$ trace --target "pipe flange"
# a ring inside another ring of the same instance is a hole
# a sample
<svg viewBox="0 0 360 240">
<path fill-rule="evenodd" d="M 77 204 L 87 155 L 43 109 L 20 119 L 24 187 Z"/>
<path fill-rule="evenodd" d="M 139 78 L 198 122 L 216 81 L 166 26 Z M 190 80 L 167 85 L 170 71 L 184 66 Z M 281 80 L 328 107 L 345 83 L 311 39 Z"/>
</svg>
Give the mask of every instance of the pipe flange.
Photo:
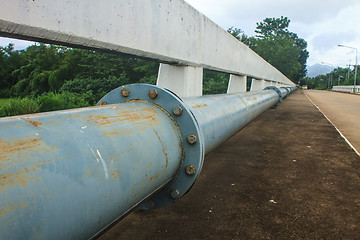
<svg viewBox="0 0 360 240">
<path fill-rule="evenodd" d="M 170 117 L 176 122 L 179 127 L 183 144 L 183 154 L 181 163 L 178 170 L 173 179 L 166 187 L 162 189 L 143 203 L 141 207 L 144 209 L 163 207 L 179 199 L 190 190 L 201 171 L 204 159 L 205 151 L 204 143 L 198 123 L 190 110 L 186 107 L 181 99 L 169 90 L 163 89 L 153 85 L 145 84 L 130 84 L 114 89 L 102 98 L 97 105 L 110 104 L 114 104 L 139 100 L 146 101 L 156 105 L 167 112 Z"/>
<path fill-rule="evenodd" d="M 287 95 L 283 98 L 287 98 L 291 93 L 290 89 L 287 87 L 279 87 L 285 89 L 287 91 Z"/>
<path fill-rule="evenodd" d="M 271 90 L 269 89 L 276 91 L 279 96 L 279 101 L 271 108 L 276 108 L 281 102 L 283 98 L 282 95 L 282 93 L 279 88 L 278 88 L 274 86 L 269 86 L 263 89 L 266 90 Z"/>
</svg>

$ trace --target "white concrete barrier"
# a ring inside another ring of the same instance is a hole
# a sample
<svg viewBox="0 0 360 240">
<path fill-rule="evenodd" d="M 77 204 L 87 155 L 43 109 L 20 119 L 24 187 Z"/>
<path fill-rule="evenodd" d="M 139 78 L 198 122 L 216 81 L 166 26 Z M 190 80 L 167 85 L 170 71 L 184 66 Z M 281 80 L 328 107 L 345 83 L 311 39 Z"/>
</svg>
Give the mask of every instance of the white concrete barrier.
<svg viewBox="0 0 360 240">
<path fill-rule="evenodd" d="M 355 92 L 354 89 L 354 85 L 347 85 L 345 86 L 334 86 L 332 87 L 332 91 L 345 92 L 356 93 L 360 93 L 360 85 L 356 85 L 355 88 Z"/>
<path fill-rule="evenodd" d="M 247 46 L 236 39 L 209 19 L 182 0 L 109 0 L 105 1 L 91 0 L 61 0 L 55 1 L 37 0 L 33 1 L 25 0 L 2 0 L 0 11 L 0 36 L 11 37 L 70 46 L 97 49 L 128 54 L 152 59 L 171 65 L 194 67 L 193 71 L 184 68 L 182 74 L 177 68 L 177 76 L 186 76 L 190 72 L 197 72 L 203 68 L 224 72 L 240 76 L 247 76 L 272 82 L 282 86 L 295 86 L 292 82 L 270 64 L 264 60 Z M 159 80 L 163 87 L 168 87 L 176 92 L 180 92 L 198 95 L 199 91 L 188 91 L 183 87 L 198 87 L 202 82 L 202 78 L 196 78 L 193 86 L 186 84 L 175 84 L 170 81 Z M 177 77 L 177 81 L 181 81 L 182 77 Z M 201 76 L 201 74 L 191 74 L 190 75 Z M 181 87 L 172 89 L 175 85 Z M 167 71 L 165 66 L 163 70 Z"/>
</svg>

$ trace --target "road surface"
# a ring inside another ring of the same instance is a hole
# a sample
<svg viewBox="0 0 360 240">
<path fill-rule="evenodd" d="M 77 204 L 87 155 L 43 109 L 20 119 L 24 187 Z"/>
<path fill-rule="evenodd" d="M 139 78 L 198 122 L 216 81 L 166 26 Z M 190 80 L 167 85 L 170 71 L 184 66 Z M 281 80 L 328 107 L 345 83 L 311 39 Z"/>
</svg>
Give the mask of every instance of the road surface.
<svg viewBox="0 0 360 240">
<path fill-rule="evenodd" d="M 205 159 L 204 167 L 199 178 L 190 192 L 174 204 L 161 209 L 146 211 L 137 210 L 106 232 L 100 239 L 182 239 L 337 239 L 360 239 L 360 159 L 333 127 L 304 95 L 303 91 L 297 91 L 290 96 L 276 109 L 270 109 L 263 114 L 224 144 L 208 155 Z"/>
<path fill-rule="evenodd" d="M 326 91 L 308 90 L 309 91 L 304 91 L 306 94 L 323 113 L 339 130 L 349 141 L 357 151 L 360 152 L 360 95 Z"/>
</svg>

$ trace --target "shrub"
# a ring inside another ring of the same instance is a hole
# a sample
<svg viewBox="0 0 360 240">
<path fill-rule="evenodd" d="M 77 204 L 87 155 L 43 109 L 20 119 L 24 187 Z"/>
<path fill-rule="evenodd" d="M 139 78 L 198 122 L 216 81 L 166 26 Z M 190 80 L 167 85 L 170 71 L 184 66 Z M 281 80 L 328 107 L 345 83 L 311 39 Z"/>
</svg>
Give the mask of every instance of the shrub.
<svg viewBox="0 0 360 240">
<path fill-rule="evenodd" d="M 75 108 L 84 107 L 90 106 L 89 102 L 84 99 L 84 98 L 85 97 L 80 94 L 73 93 L 67 92 L 63 92 L 59 94 L 51 92 L 42 95 L 38 97 L 37 101 L 39 105 L 39 112 L 53 111 L 67 109 Z"/>
<path fill-rule="evenodd" d="M 129 79 L 126 77 L 125 72 L 118 77 L 111 76 L 106 79 L 94 79 L 90 77 L 84 78 L 78 78 L 78 77 L 73 80 L 68 81 L 64 83 L 60 90 L 60 91 L 64 91 L 78 93 L 85 93 L 91 91 L 95 96 L 99 98 L 103 96 L 103 95 L 120 86 L 128 83 Z"/>
<path fill-rule="evenodd" d="M 0 117 L 11 116 L 41 112 L 53 111 L 67 109 L 83 107 L 94 105 L 96 102 L 92 93 L 90 91 L 83 94 L 72 93 L 68 92 L 58 93 L 54 93 L 52 92 L 44 94 L 34 99 L 28 97 L 21 99 L 9 99 L 7 102 L 0 106 Z"/>
<path fill-rule="evenodd" d="M 19 99 L 9 99 L 8 102 L 0 106 L 0 115 L 1 117 L 19 115 L 26 114 L 35 113 L 39 111 L 39 105 L 37 101 L 33 99 L 26 97 L 27 98 Z"/>
</svg>

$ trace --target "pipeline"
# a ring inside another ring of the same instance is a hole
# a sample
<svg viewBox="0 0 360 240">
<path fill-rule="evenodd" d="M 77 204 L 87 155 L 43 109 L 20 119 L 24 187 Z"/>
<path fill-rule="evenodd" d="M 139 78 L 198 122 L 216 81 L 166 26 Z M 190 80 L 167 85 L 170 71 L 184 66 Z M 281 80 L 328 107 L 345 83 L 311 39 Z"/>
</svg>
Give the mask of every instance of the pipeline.
<svg viewBox="0 0 360 240">
<path fill-rule="evenodd" d="M 225 94 L 181 99 L 170 91 L 146 84 L 132 84 L 115 89 L 102 98 L 96 107 L 60 111 L 11 117 L 0 118 L 0 148 L 2 152 L 0 163 L 0 229 L 1 239 L 90 239 L 137 207 L 147 208 L 160 208 L 177 200 L 189 191 L 200 173 L 205 155 L 214 149 L 267 109 L 276 106 L 296 88 L 290 87 L 269 87 L 261 91 L 232 94 Z"/>
</svg>

